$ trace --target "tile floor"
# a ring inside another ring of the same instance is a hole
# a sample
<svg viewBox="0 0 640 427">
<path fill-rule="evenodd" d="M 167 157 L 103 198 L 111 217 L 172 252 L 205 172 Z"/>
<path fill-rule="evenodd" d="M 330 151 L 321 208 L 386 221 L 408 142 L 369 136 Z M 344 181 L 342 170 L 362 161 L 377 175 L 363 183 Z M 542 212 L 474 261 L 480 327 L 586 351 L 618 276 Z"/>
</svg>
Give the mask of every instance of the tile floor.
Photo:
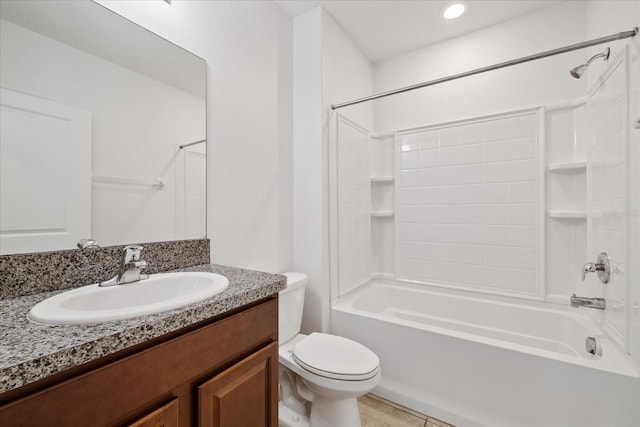
<svg viewBox="0 0 640 427">
<path fill-rule="evenodd" d="M 455 427 L 444 422 L 404 407 L 372 394 L 368 394 L 358 399 L 362 427 Z"/>
</svg>

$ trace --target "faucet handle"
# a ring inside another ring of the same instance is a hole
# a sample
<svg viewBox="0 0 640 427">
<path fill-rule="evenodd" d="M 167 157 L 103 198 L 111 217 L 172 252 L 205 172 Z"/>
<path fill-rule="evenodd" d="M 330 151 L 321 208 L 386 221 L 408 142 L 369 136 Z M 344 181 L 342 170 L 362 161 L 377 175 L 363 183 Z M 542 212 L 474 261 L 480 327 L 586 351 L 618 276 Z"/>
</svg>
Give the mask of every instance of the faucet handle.
<svg viewBox="0 0 640 427">
<path fill-rule="evenodd" d="M 141 253 L 144 247 L 140 245 L 129 245 L 124 247 L 123 252 L 123 264 L 128 264 L 132 262 L 137 262 L 141 260 Z"/>
<path fill-rule="evenodd" d="M 592 272 L 596 272 L 596 264 L 592 262 L 588 262 L 583 265 L 581 273 L 582 281 L 584 281 L 586 277 L 586 274 Z"/>
<path fill-rule="evenodd" d="M 604 284 L 606 284 L 610 281 L 611 271 L 610 262 L 607 254 L 603 252 L 599 254 L 597 258 L 596 263 L 588 262 L 582 266 L 582 280 L 584 281 L 587 273 L 592 272 L 596 272 L 600 281 Z"/>
</svg>

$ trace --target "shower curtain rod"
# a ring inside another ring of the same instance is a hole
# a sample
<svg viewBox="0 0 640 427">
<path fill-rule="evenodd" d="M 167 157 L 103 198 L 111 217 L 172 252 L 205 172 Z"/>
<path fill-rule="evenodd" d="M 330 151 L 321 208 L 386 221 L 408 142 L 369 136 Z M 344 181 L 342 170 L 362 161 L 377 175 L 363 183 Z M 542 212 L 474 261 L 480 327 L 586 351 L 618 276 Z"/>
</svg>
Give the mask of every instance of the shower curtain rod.
<svg viewBox="0 0 640 427">
<path fill-rule="evenodd" d="M 638 26 L 632 30 L 619 33 L 555 49 L 496 64 L 449 76 L 385 92 L 365 97 L 351 101 L 331 105 L 331 109 L 334 110 L 368 101 L 377 99 L 421 88 L 486 72 L 543 58 L 593 46 L 600 44 L 632 37 L 638 33 Z"/>
<path fill-rule="evenodd" d="M 185 144 L 179 146 L 180 149 L 182 149 L 186 147 L 202 143 L 204 143 L 208 140 L 205 139 L 203 140 L 201 140 Z"/>
</svg>

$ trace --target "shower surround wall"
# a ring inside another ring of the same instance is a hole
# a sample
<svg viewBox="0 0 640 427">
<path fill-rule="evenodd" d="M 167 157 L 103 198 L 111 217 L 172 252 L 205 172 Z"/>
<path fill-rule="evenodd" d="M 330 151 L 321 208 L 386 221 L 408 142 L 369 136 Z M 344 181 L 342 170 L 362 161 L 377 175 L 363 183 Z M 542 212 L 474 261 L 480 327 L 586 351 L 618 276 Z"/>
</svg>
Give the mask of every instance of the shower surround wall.
<svg viewBox="0 0 640 427">
<path fill-rule="evenodd" d="M 541 263 L 539 239 L 541 204 L 538 162 L 540 147 L 539 114 L 536 110 L 434 126 L 399 134 L 399 139 L 396 231 L 396 278 L 502 294 L 541 298 L 543 294 L 543 282 L 539 280 Z"/>
</svg>

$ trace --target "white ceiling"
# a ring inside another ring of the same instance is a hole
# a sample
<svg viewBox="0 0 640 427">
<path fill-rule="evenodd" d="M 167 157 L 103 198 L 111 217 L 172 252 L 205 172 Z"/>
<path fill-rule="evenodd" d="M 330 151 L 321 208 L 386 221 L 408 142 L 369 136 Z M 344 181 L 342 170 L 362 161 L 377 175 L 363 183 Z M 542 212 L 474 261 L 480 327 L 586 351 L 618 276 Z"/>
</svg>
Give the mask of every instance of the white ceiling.
<svg viewBox="0 0 640 427">
<path fill-rule="evenodd" d="M 442 18 L 441 12 L 444 7 L 453 2 L 436 0 L 334 0 L 330 1 L 312 0 L 277 0 L 277 3 L 293 17 L 300 15 L 318 6 L 323 6 L 345 30 L 370 60 L 374 63 L 420 47 L 432 44 L 486 27 L 560 3 L 562 1 L 536 0 L 532 1 L 524 0 L 495 0 L 491 1 L 479 0 L 467 0 L 468 7 L 466 13 L 456 20 L 448 21 Z"/>
</svg>

